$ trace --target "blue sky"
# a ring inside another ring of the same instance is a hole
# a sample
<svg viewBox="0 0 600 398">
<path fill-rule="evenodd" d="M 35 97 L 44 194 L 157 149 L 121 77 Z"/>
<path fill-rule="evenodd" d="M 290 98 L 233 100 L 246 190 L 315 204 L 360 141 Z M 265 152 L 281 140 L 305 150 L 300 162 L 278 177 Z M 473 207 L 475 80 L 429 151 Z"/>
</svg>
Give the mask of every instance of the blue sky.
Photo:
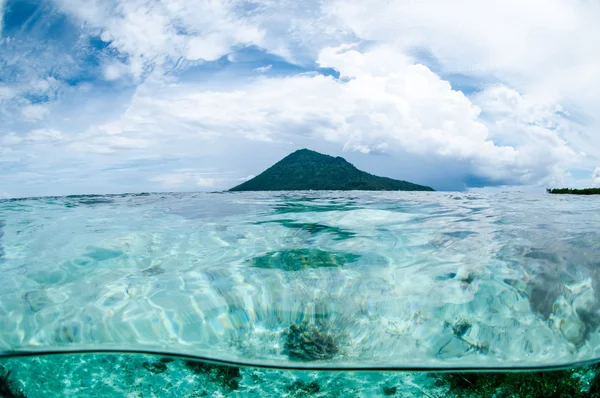
<svg viewBox="0 0 600 398">
<path fill-rule="evenodd" d="M 187 191 L 227 189 L 258 173 L 295 149 L 306 147 L 345 158 L 371 173 L 427 184 L 442 190 L 507 187 L 538 192 L 549 186 L 600 186 L 600 142 L 597 110 L 600 106 L 600 55 L 598 51 L 600 5 L 584 0 L 487 0 L 399 2 L 347 0 L 343 1 L 57 0 L 0 0 L 0 197 L 147 191 Z"/>
</svg>

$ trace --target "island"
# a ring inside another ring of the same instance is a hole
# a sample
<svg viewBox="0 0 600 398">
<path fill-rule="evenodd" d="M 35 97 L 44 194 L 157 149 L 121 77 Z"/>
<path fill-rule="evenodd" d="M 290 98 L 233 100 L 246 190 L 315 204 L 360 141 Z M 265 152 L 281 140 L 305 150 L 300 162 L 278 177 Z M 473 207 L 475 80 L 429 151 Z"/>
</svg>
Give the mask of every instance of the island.
<svg viewBox="0 0 600 398">
<path fill-rule="evenodd" d="M 284 191 L 307 190 L 339 190 L 343 191 L 354 190 L 383 191 L 435 191 L 430 187 L 384 177 L 376 176 L 360 170 L 343 158 L 330 156 L 306 149 L 300 149 L 287 156 L 257 176 L 229 190 L 230 191 Z"/>
<path fill-rule="evenodd" d="M 562 194 L 583 195 L 599 195 L 600 193 L 600 188 L 592 188 L 578 189 L 560 188 L 556 188 L 552 189 L 547 189 L 547 193 L 554 194 Z"/>
</svg>

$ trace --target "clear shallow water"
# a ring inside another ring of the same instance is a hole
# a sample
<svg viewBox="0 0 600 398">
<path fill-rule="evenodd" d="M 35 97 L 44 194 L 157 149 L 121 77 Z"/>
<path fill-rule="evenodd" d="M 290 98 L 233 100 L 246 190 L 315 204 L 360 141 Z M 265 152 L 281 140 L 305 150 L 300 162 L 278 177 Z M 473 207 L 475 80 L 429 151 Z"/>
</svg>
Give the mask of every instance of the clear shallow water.
<svg viewBox="0 0 600 398">
<path fill-rule="evenodd" d="M 0 200 L 0 352 L 7 356 L 29 353 L 112 350 L 117 351 L 172 353 L 227 362 L 279 368 L 348 369 L 465 369 L 561 367 L 600 359 L 600 201 L 594 197 L 573 197 L 511 193 L 496 195 L 425 193 L 306 192 L 294 193 L 161 194 Z"/>
<path fill-rule="evenodd" d="M 436 398 L 459 397 L 508 397 L 519 398 L 542 397 L 566 397 L 579 398 L 600 397 L 600 366 L 548 372 L 456 373 L 316 371 L 283 370 L 249 367 L 228 367 L 162 356 L 118 354 L 67 354 L 24 358 L 0 359 L 0 397 L 7 389 L 12 398 L 19 392 L 28 398 L 69 397 L 184 397 L 188 398 L 207 397 L 269 397 L 278 398 L 323 397 L 423 397 Z M 11 373 L 3 379 L 9 369 Z"/>
</svg>

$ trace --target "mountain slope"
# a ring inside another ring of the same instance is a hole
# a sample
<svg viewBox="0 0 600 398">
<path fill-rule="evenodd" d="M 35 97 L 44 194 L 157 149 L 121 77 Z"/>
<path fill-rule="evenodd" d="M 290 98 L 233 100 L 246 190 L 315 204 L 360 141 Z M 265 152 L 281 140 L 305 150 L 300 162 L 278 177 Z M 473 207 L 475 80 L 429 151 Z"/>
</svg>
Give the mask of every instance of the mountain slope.
<svg viewBox="0 0 600 398">
<path fill-rule="evenodd" d="M 371 175 L 358 169 L 341 157 L 334 157 L 306 149 L 301 149 L 292 153 L 257 176 L 229 190 L 232 191 L 262 191 L 295 190 L 392 190 L 415 191 L 434 191 L 430 187 L 414 184 L 409 182 Z"/>
</svg>

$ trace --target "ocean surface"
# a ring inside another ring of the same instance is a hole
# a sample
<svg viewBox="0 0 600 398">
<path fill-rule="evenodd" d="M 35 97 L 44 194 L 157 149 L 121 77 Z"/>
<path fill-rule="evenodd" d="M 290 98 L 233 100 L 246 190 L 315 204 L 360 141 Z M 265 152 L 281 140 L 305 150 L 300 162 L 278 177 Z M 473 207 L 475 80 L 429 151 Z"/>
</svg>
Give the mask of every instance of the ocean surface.
<svg viewBox="0 0 600 398">
<path fill-rule="evenodd" d="M 269 193 L 191 193 L 82 196 L 0 200 L 0 357 L 0 369 L 29 396 L 44 396 L 59 391 L 86 395 L 85 388 L 101 391 L 91 380 L 108 385 L 106 396 L 204 396 L 194 387 L 201 377 L 206 389 L 212 382 L 221 385 L 219 394 L 241 396 L 342 396 L 347 386 L 361 387 L 362 395 L 442 396 L 453 383 L 424 372 L 570 369 L 583 390 L 590 387 L 600 355 L 600 197 L 518 193 L 486 194 L 434 192 L 273 192 Z M 62 373 L 41 384 L 42 368 Z M 85 385 L 65 383 L 77 378 Z"/>
</svg>

